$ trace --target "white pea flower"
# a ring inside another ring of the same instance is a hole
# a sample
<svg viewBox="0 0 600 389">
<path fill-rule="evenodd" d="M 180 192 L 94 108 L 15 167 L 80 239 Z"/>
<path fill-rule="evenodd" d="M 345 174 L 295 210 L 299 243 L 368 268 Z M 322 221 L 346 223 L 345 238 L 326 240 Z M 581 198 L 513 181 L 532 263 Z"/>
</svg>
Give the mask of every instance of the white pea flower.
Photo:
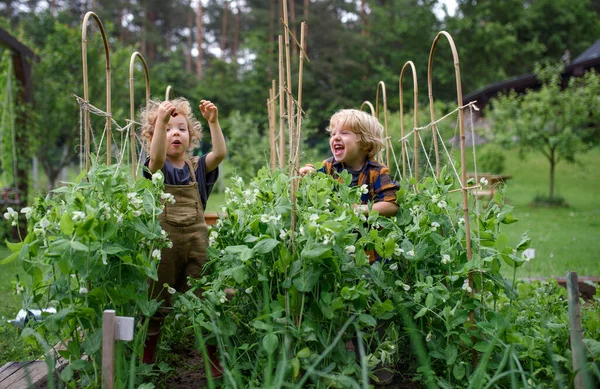
<svg viewBox="0 0 600 389">
<path fill-rule="evenodd" d="M 169 240 L 166 245 L 166 247 L 170 249 L 171 248 L 173 247 L 173 242 L 170 240 Z"/>
<path fill-rule="evenodd" d="M 441 259 L 442 264 L 447 264 L 451 262 L 451 258 L 449 254 L 443 254 L 442 257 L 442 261 Z"/>
<path fill-rule="evenodd" d="M 404 286 L 402 286 L 405 291 L 409 291 L 411 287 L 409 285 L 405 284 L 402 285 Z"/>
<path fill-rule="evenodd" d="M 445 200 L 442 200 L 437 203 L 437 204 L 439 208 L 445 209 L 447 206 L 447 204 Z"/>
<path fill-rule="evenodd" d="M 389 268 L 391 269 L 389 270 L 394 270 L 394 271 L 398 269 L 398 267 L 397 263 L 392 263 L 394 264 L 391 264 Z"/>
<path fill-rule="evenodd" d="M 349 254 L 354 254 L 356 250 L 356 247 L 353 245 L 349 245 L 344 248 L 345 252 Z"/>
<path fill-rule="evenodd" d="M 331 201 L 331 200 L 332 199 L 329 198 L 325 199 L 325 205 L 328 206 L 330 205 Z"/>
<path fill-rule="evenodd" d="M 19 281 L 15 286 L 15 292 L 18 296 L 19 295 L 26 290 L 25 289 L 21 283 Z"/>
<path fill-rule="evenodd" d="M 227 300 L 226 296 L 221 296 L 219 300 L 221 304 L 223 304 L 227 302 Z"/>
<path fill-rule="evenodd" d="M 433 194 L 431 197 L 431 201 L 434 203 L 438 202 L 440 196 L 437 194 Z"/>
<path fill-rule="evenodd" d="M 183 315 L 178 313 L 178 314 L 175 315 L 175 319 L 178 320 L 180 320 Z"/>
<path fill-rule="evenodd" d="M 152 175 L 152 180 L 153 184 L 155 184 L 159 185 L 163 183 L 163 175 L 161 171 L 159 170 Z"/>
<path fill-rule="evenodd" d="M 209 235 L 209 244 L 211 244 L 211 245 L 215 242 L 219 235 L 217 231 L 216 230 L 212 230 Z"/>
<path fill-rule="evenodd" d="M 461 226 L 465 225 L 465 220 L 462 216 L 458 221 L 458 225 Z"/>
<path fill-rule="evenodd" d="M 431 225 L 431 230 L 433 231 L 437 231 L 437 230 L 440 226 L 441 225 L 437 222 L 432 222 Z"/>
<path fill-rule="evenodd" d="M 4 213 L 4 218 L 7 220 L 12 220 L 11 224 L 12 226 L 16 226 L 18 221 L 18 214 L 12 207 L 8 207 L 7 210 L 8 211 Z"/>
<path fill-rule="evenodd" d="M 88 289 L 86 287 L 82 286 L 81 288 L 80 286 L 79 293 L 82 294 L 86 294 L 88 293 Z"/>
<path fill-rule="evenodd" d="M 269 219 L 269 215 L 263 214 L 262 214 L 260 218 L 260 221 L 263 223 L 268 223 Z"/>
<path fill-rule="evenodd" d="M 246 289 L 245 288 L 245 292 L 248 294 L 251 294 L 253 292 L 253 288 L 252 286 Z"/>
<path fill-rule="evenodd" d="M 85 217 L 85 213 L 80 211 L 75 211 L 73 212 L 73 216 L 72 218 L 73 222 L 76 222 L 84 219 Z"/>
<path fill-rule="evenodd" d="M 303 225 L 302 227 L 301 225 L 298 231 L 299 235 L 302 236 L 303 236 L 305 232 L 304 231 Z"/>
<path fill-rule="evenodd" d="M 488 181 L 485 177 L 481 177 L 480 182 L 481 185 L 484 186 L 488 185 Z"/>
<path fill-rule="evenodd" d="M 279 237 L 282 241 L 283 240 L 287 237 L 287 233 L 284 229 L 280 229 L 280 232 Z"/>
<path fill-rule="evenodd" d="M 166 203 L 171 204 L 175 204 L 176 201 L 174 195 L 173 195 L 169 193 L 162 193 L 160 197 L 161 197 L 162 201 L 163 199 Z"/>
<path fill-rule="evenodd" d="M 152 258 L 156 260 L 160 260 L 161 258 L 161 251 L 157 249 L 154 249 L 151 254 Z"/>
<path fill-rule="evenodd" d="M 426 337 L 426 342 L 430 342 L 432 340 L 433 336 L 431 332 L 429 332 Z"/>
<path fill-rule="evenodd" d="M 409 256 L 414 257 L 415 255 L 414 250 L 410 250 L 407 254 Z"/>
<path fill-rule="evenodd" d="M 468 279 L 466 279 L 463 284 L 461 288 L 469 293 L 473 292 L 472 291 L 472 289 L 469 285 L 469 283 Z"/>
<path fill-rule="evenodd" d="M 167 236 L 167 232 L 163 229 L 161 229 L 161 235 L 162 237 L 166 237 Z"/>
<path fill-rule="evenodd" d="M 360 186 L 359 192 L 362 194 L 367 194 L 369 192 L 367 183 Z"/>
<path fill-rule="evenodd" d="M 309 221 L 312 222 L 316 222 L 318 220 L 319 216 L 320 215 L 315 214 L 311 214 L 309 218 Z"/>
<path fill-rule="evenodd" d="M 396 245 L 394 251 L 394 255 L 397 256 L 402 256 L 400 255 L 404 254 L 404 250 L 400 247 Z"/>
<path fill-rule="evenodd" d="M 135 217 L 139 217 L 141 215 L 141 211 L 139 210 L 136 210 L 132 211 L 132 216 Z"/>
<path fill-rule="evenodd" d="M 227 209 L 225 206 L 222 206 L 221 208 L 221 212 L 224 213 L 226 213 Z"/>
<path fill-rule="evenodd" d="M 23 207 L 20 212 L 23 214 L 25 214 L 26 219 L 30 219 L 30 216 L 31 218 L 33 212 L 33 208 L 31 207 Z"/>
<path fill-rule="evenodd" d="M 167 289 L 167 292 L 172 295 L 176 293 L 176 289 L 172 287 L 169 286 Z"/>
<path fill-rule="evenodd" d="M 40 219 L 40 227 L 44 229 L 50 226 L 50 221 L 45 218 L 44 217 L 41 221 Z"/>
</svg>

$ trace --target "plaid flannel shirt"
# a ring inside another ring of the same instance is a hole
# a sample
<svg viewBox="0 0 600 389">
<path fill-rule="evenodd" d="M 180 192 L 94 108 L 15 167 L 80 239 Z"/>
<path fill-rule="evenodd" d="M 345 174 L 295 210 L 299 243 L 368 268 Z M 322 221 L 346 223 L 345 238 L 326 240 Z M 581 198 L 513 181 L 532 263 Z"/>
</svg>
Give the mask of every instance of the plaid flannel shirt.
<svg viewBox="0 0 600 389">
<path fill-rule="evenodd" d="M 370 201 L 377 202 L 385 201 L 386 202 L 396 202 L 396 192 L 399 188 L 399 185 L 391 179 L 389 167 L 368 159 L 359 174 L 357 186 L 367 185 L 368 189 L 368 193 L 362 195 L 361 200 L 362 204 L 366 204 Z M 334 156 L 322 162 L 323 166 L 317 171 L 326 173 L 335 176 L 347 167 L 343 163 L 335 161 Z"/>
</svg>

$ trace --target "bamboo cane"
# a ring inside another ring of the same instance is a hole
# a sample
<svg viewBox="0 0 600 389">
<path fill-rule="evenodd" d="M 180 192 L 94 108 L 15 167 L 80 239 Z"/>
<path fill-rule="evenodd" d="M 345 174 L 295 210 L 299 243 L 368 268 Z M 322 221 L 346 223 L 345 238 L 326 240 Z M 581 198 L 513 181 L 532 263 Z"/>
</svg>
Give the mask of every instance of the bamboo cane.
<svg viewBox="0 0 600 389">
<path fill-rule="evenodd" d="M 385 141 L 386 151 L 386 166 L 390 168 L 390 147 L 392 147 L 391 143 L 389 139 L 388 126 L 387 105 L 387 101 L 385 83 L 382 81 L 380 81 L 377 86 L 376 101 L 375 110 L 377 119 L 379 120 L 379 101 L 380 89 L 382 95 L 384 114 Z"/>
<path fill-rule="evenodd" d="M 274 105 L 275 93 L 274 94 L 275 86 L 275 80 L 273 80 L 273 87 L 269 89 L 269 99 L 267 99 L 267 109 L 268 113 L 269 133 L 270 155 L 270 167 L 272 171 L 276 168 L 277 160 L 277 155 L 275 133 L 275 109 Z"/>
<path fill-rule="evenodd" d="M 165 96 L 165 101 L 172 100 L 174 96 L 173 89 L 171 85 L 168 85 L 166 89 Z"/>
<path fill-rule="evenodd" d="M 306 22 L 301 22 L 301 38 L 299 54 L 299 64 L 298 87 L 297 105 L 298 105 L 297 113 L 296 134 L 295 138 L 296 146 L 294 164 L 294 171 L 298 172 L 299 166 L 299 152 L 301 140 L 302 105 L 303 91 L 302 85 L 303 79 L 304 50 L 305 40 L 305 36 Z"/>
<path fill-rule="evenodd" d="M 285 115 L 285 89 L 284 85 L 283 50 L 283 38 L 280 34 L 278 37 L 279 53 L 278 63 L 279 67 L 279 167 L 283 170 L 285 166 L 285 133 L 284 129 Z"/>
<path fill-rule="evenodd" d="M 363 101 L 363 102 L 360 107 L 361 112 L 364 108 L 365 105 L 369 107 L 371 115 L 375 117 L 376 117 L 375 109 L 374 108 L 372 104 L 368 101 Z"/>
<path fill-rule="evenodd" d="M 414 177 L 418 182 L 418 134 L 416 129 L 418 128 L 418 86 L 416 70 L 413 61 L 407 61 L 402 68 L 399 78 L 399 89 L 400 111 L 401 136 L 402 142 L 402 154 L 403 176 L 406 177 L 406 147 L 404 137 L 403 106 L 403 77 L 406 69 L 409 65 L 412 71 L 413 81 L 413 111 L 414 119 L 413 117 L 414 140 L 414 160 Z"/>
<path fill-rule="evenodd" d="M 284 35 L 285 39 L 286 65 L 286 81 L 287 79 L 286 88 L 287 104 L 288 126 L 288 130 L 290 146 L 288 159 L 291 169 L 292 165 L 292 155 L 293 147 L 292 149 L 293 127 L 293 101 L 291 77 L 290 45 L 290 41 L 288 28 L 284 28 L 285 32 Z M 283 1 L 283 14 L 285 26 L 288 26 L 288 20 L 287 1 Z M 294 172 L 292 170 L 289 175 L 293 176 Z M 292 229 L 294 228 L 294 224 L 292 224 Z"/>
<path fill-rule="evenodd" d="M 574 385 L 575 389 L 591 388 L 592 384 L 586 371 L 586 364 L 585 347 L 582 339 L 581 310 L 579 298 L 578 276 L 576 272 L 567 272 L 568 310 L 570 333 L 570 341 L 572 353 L 572 359 L 573 371 L 575 372 Z"/>
<path fill-rule="evenodd" d="M 108 43 L 105 31 L 102 23 L 99 17 L 93 12 L 87 12 L 82 23 L 82 59 L 83 77 L 84 99 L 85 104 L 89 103 L 88 73 L 87 58 L 87 28 L 89 17 L 93 18 L 98 24 L 103 40 L 105 53 L 106 65 L 106 113 L 107 147 L 107 165 L 111 164 L 111 143 L 112 139 L 111 126 L 111 76 L 110 55 Z M 84 115 L 85 141 L 86 173 L 89 172 L 90 166 L 90 113 L 86 106 Z"/>
<path fill-rule="evenodd" d="M 438 40 L 443 36 L 446 37 L 451 48 L 454 62 L 456 82 L 458 111 L 458 116 L 460 135 L 461 169 L 461 182 L 463 205 L 463 212 L 465 223 L 465 228 L 467 259 L 470 262 L 472 258 L 472 253 L 469 215 L 468 208 L 468 190 L 466 187 L 466 168 L 464 122 L 464 115 L 462 107 L 463 98 L 462 93 L 460 70 L 459 60 L 457 50 L 451 35 L 445 31 L 442 31 L 437 34 L 432 44 L 428 64 L 428 91 L 430 107 L 431 121 L 435 122 L 433 103 L 432 80 L 432 68 L 433 58 Z M 439 177 L 439 159 L 438 155 L 436 130 L 435 124 L 432 126 L 436 157 L 436 176 Z M 468 277 L 469 286 L 471 287 L 470 297 L 473 298 L 473 274 L 470 270 Z M 476 350 L 472 349 L 474 365 L 477 365 L 478 356 Z M 469 316 L 471 324 L 474 325 L 474 312 L 472 309 Z"/>
<path fill-rule="evenodd" d="M 136 58 L 139 58 L 143 66 L 145 72 L 146 92 L 146 104 L 148 104 L 150 97 L 150 84 L 148 68 L 145 60 L 142 54 L 136 51 L 132 55 L 130 59 L 130 71 L 129 69 L 130 77 L 129 81 L 130 93 L 130 142 L 131 160 L 133 177 L 136 178 L 137 174 L 135 143 L 135 126 L 134 87 L 134 63 Z"/>
</svg>

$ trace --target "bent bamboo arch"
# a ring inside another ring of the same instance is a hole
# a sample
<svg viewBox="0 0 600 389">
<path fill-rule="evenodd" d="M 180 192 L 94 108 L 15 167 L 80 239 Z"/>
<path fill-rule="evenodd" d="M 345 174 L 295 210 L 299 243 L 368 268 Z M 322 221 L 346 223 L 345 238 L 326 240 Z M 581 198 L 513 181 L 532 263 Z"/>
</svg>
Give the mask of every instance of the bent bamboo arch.
<svg viewBox="0 0 600 389">
<path fill-rule="evenodd" d="M 82 58 L 83 76 L 84 98 L 84 104 L 89 104 L 89 99 L 87 55 L 87 29 L 88 21 L 91 17 L 97 22 L 103 39 L 106 62 L 106 109 L 107 153 L 107 165 L 111 164 L 111 144 L 112 140 L 111 123 L 111 76 L 110 55 L 108 43 L 105 31 L 102 23 L 99 17 L 92 11 L 86 13 L 82 25 Z M 84 114 L 85 140 L 86 173 L 90 168 L 90 116 L 89 109 L 86 108 Z"/>
<path fill-rule="evenodd" d="M 414 116 L 413 120 L 414 142 L 413 140 L 414 154 L 413 160 L 414 166 L 413 170 L 415 179 L 418 181 L 418 116 L 418 86 L 416 70 L 414 63 L 411 61 L 407 61 L 404 65 L 399 76 L 399 96 L 400 112 L 401 140 L 401 154 L 403 170 L 403 177 L 406 177 L 406 142 L 404 138 L 403 105 L 403 79 L 405 72 L 408 67 L 411 67 L 413 79 L 413 112 Z"/>
<path fill-rule="evenodd" d="M 456 46 L 451 35 L 445 31 L 441 31 L 437 35 L 434 40 L 431 47 L 428 64 L 428 89 L 431 119 L 436 155 L 436 176 L 439 177 L 439 158 L 437 146 L 437 138 L 433 104 L 432 79 L 432 67 L 433 59 L 437 43 L 442 36 L 446 37 L 451 48 L 454 63 L 456 84 L 459 130 L 460 134 L 461 172 L 461 188 L 463 204 L 463 215 L 465 222 L 466 249 L 468 262 L 472 260 L 472 251 L 470 227 L 468 208 L 468 189 L 466 185 L 466 168 L 464 122 L 464 118 L 462 102 L 463 102 L 459 58 Z M 470 296 L 473 297 L 473 273 L 471 270 L 468 275 L 468 281 L 471 289 Z M 470 310 L 470 322 L 474 325 L 474 311 Z M 475 350 L 473 350 L 473 356 L 475 364 L 477 364 L 477 355 Z"/>
<path fill-rule="evenodd" d="M 136 51 L 132 55 L 130 59 L 130 67 L 129 71 L 130 75 L 129 83 L 130 91 L 130 145 L 131 157 L 132 171 L 134 179 L 137 178 L 137 167 L 136 163 L 137 161 L 135 147 L 135 121 L 134 92 L 134 69 L 135 59 L 139 58 L 143 66 L 145 74 L 146 96 L 146 104 L 148 104 L 150 97 L 150 82 L 148 68 L 147 64 L 142 54 Z"/>
<path fill-rule="evenodd" d="M 384 81 L 380 81 L 377 86 L 376 99 L 375 111 L 377 119 L 379 120 L 379 116 L 380 108 L 379 102 L 380 90 L 381 92 L 383 105 L 384 115 L 385 140 L 386 152 L 386 166 L 390 167 L 390 149 L 392 146 L 391 142 L 389 138 L 388 127 L 387 102 L 386 89 Z"/>
<path fill-rule="evenodd" d="M 360 107 L 361 112 L 363 110 L 366 105 L 370 110 L 371 115 L 375 117 L 376 117 L 375 109 L 371 102 L 364 100 Z"/>
</svg>

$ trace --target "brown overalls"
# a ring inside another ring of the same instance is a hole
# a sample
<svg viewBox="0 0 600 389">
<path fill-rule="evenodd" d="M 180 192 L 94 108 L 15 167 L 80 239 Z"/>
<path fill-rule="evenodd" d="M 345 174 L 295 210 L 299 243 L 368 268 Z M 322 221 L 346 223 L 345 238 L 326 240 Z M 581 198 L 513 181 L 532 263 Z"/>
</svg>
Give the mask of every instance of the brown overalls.
<svg viewBox="0 0 600 389">
<path fill-rule="evenodd" d="M 150 322 L 148 332 L 150 334 L 157 333 L 166 315 L 170 312 L 172 305 L 171 296 L 164 285 L 165 283 L 174 288 L 179 292 L 184 293 L 189 290 L 188 277 L 199 278 L 203 266 L 207 259 L 208 235 L 208 227 L 205 221 L 204 212 L 199 192 L 195 173 L 198 162 L 198 157 L 186 160 L 189 169 L 192 182 L 188 185 L 164 185 L 164 192 L 172 194 L 176 200 L 174 204 L 165 203 L 163 212 L 159 216 L 160 224 L 173 244 L 172 248 L 163 248 L 158 269 L 158 281 L 150 280 L 150 297 L 162 303 Z"/>
</svg>

